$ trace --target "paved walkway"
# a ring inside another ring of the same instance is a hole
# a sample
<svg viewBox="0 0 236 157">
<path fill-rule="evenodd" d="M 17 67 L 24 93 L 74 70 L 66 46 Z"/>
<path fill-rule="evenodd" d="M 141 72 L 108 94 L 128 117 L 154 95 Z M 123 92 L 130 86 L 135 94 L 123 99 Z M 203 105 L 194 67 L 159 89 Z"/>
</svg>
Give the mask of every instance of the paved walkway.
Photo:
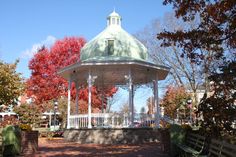
<svg viewBox="0 0 236 157">
<path fill-rule="evenodd" d="M 163 153 L 162 152 L 160 148 L 160 144 L 158 143 L 153 143 L 134 145 L 135 144 L 126 145 L 122 144 L 116 145 L 109 145 L 87 144 L 81 144 L 69 142 L 66 142 L 62 139 L 55 139 L 48 141 L 50 140 L 40 138 L 39 141 L 39 149 L 38 153 L 33 156 L 36 157 L 88 157 L 169 157 Z M 32 155 L 29 156 L 32 157 Z"/>
</svg>

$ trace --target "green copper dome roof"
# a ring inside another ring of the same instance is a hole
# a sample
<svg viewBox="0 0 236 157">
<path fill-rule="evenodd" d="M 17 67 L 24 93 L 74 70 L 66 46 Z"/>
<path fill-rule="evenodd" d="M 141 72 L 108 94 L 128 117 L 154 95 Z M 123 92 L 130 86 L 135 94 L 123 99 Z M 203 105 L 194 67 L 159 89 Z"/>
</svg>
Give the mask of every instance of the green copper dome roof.
<svg viewBox="0 0 236 157">
<path fill-rule="evenodd" d="M 124 30 L 122 29 L 121 24 L 121 17 L 114 11 L 110 14 L 107 19 L 107 28 L 90 41 L 81 49 L 80 59 L 81 61 L 98 60 L 111 60 L 128 59 L 147 60 L 147 50 L 145 46 L 139 41 Z"/>
</svg>

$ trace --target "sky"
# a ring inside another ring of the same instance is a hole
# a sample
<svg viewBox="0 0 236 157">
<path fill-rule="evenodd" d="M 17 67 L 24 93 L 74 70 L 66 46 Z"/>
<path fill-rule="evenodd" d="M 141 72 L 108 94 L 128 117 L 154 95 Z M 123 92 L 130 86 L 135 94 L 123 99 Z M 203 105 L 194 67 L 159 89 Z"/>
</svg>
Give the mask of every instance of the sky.
<svg viewBox="0 0 236 157">
<path fill-rule="evenodd" d="M 142 29 L 154 19 L 163 17 L 165 13 L 171 11 L 171 6 L 166 6 L 162 5 L 162 0 L 92 0 L 37 0 L 0 0 L 0 60 L 9 63 L 13 63 L 16 59 L 20 59 L 17 69 L 18 72 L 22 73 L 23 77 L 28 78 L 30 77 L 30 72 L 28 68 L 28 63 L 39 46 L 45 45 L 49 46 L 53 44 L 57 39 L 61 39 L 65 37 L 76 36 L 82 36 L 88 41 L 90 40 L 103 30 L 106 26 L 106 17 L 114 10 L 122 16 L 122 27 L 131 34 L 134 34 Z"/>
</svg>

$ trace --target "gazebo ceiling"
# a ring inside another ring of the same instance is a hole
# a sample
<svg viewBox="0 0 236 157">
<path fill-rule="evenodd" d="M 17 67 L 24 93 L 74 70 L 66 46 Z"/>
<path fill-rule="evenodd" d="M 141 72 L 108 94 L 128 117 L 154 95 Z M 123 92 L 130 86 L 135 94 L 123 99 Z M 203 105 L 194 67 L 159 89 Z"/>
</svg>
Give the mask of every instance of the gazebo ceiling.
<svg viewBox="0 0 236 157">
<path fill-rule="evenodd" d="M 133 84 L 143 84 L 148 83 L 156 79 L 158 75 L 158 80 L 164 80 L 169 72 L 169 68 L 164 66 L 157 65 L 152 63 L 138 60 L 115 60 L 101 61 L 89 60 L 91 61 L 80 62 L 66 67 L 58 71 L 58 74 L 64 78 L 68 80 L 71 78 L 73 82 L 78 82 L 79 85 L 83 85 L 87 84 L 87 81 L 89 73 L 89 71 L 92 76 L 96 76 L 95 80 L 94 85 L 100 86 L 115 85 L 122 85 L 127 84 L 127 80 L 125 79 L 129 74 L 129 72 L 131 72 L 132 80 Z"/>
</svg>

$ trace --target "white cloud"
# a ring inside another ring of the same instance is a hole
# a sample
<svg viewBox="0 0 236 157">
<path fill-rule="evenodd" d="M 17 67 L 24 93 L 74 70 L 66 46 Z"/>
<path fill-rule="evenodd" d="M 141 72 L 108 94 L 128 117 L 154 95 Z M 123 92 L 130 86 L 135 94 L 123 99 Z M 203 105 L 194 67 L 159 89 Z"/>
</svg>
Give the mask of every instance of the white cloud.
<svg viewBox="0 0 236 157">
<path fill-rule="evenodd" d="M 30 49 L 28 49 L 22 52 L 21 58 L 25 58 L 26 59 L 31 58 L 33 57 L 36 52 L 37 54 L 38 49 L 42 47 L 43 45 L 47 47 L 51 46 L 52 45 L 53 45 L 56 40 L 57 39 L 53 36 L 49 35 L 46 39 L 38 43 L 33 44 L 32 48 Z"/>
</svg>

